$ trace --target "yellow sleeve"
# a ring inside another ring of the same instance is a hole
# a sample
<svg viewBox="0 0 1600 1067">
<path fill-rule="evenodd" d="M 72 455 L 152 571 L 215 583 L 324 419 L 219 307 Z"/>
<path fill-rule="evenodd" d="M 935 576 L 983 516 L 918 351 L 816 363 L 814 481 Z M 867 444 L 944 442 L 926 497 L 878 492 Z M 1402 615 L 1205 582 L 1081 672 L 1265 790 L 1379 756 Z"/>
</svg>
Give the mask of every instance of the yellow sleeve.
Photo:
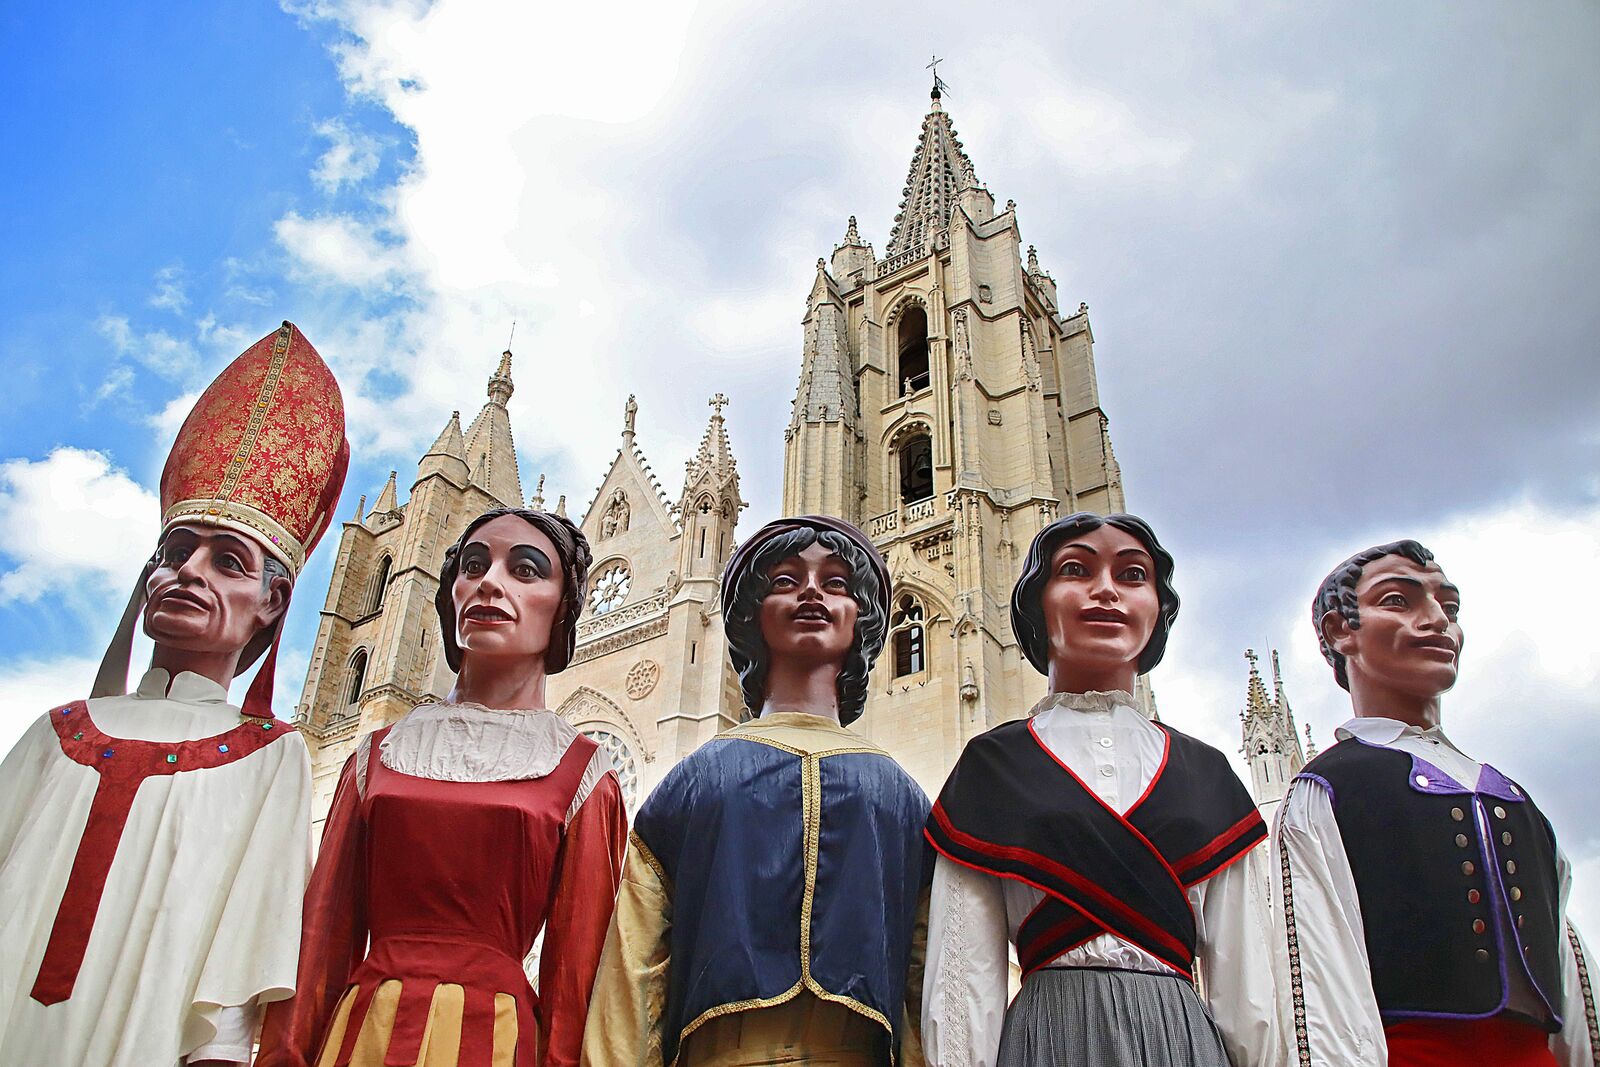
<svg viewBox="0 0 1600 1067">
<path fill-rule="evenodd" d="M 637 833 L 631 833 L 616 905 L 600 958 L 590 1002 L 581 1058 L 581 1067 L 663 1067 L 662 1020 L 666 1002 L 671 922 L 671 891 L 663 869 Z"/>
<path fill-rule="evenodd" d="M 908 971 L 905 989 L 905 1010 L 900 1024 L 901 1041 L 899 1067 L 924 1067 L 926 1061 L 921 1039 L 923 988 L 926 962 L 929 923 L 930 891 L 926 887 L 920 897 L 908 962 Z"/>
</svg>

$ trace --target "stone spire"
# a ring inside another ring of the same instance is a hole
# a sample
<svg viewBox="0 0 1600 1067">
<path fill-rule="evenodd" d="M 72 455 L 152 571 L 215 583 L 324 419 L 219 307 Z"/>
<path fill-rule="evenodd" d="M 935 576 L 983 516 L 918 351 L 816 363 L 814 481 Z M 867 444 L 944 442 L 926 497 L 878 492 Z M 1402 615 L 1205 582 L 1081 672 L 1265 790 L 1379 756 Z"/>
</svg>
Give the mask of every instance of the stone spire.
<svg viewBox="0 0 1600 1067">
<path fill-rule="evenodd" d="M 977 186 L 975 171 L 941 102 L 937 85 L 933 92 L 929 111 L 923 122 L 920 139 L 911 162 L 899 212 L 896 217 L 886 252 L 889 257 L 908 251 L 922 250 L 931 235 L 945 228 L 962 189 Z"/>
<path fill-rule="evenodd" d="M 1251 767 L 1253 789 L 1258 806 L 1266 808 L 1281 800 L 1294 776 L 1304 767 L 1305 761 L 1292 711 L 1284 691 L 1276 649 L 1270 653 L 1272 668 L 1272 692 L 1270 696 L 1258 668 L 1258 657 L 1253 649 L 1247 649 L 1245 655 L 1250 664 L 1245 707 L 1241 714 L 1243 746 L 1241 750 Z"/>
<path fill-rule="evenodd" d="M 737 481 L 737 470 L 721 409 L 729 404 L 729 399 L 719 391 L 707 401 L 713 412 L 694 458 L 688 462 L 687 484 L 698 482 L 702 476 L 710 474 L 721 483 L 731 479 Z"/>
<path fill-rule="evenodd" d="M 380 493 L 369 515 L 385 514 L 397 510 L 397 472 L 391 469 L 387 480 Z"/>
<path fill-rule="evenodd" d="M 793 411 L 793 422 L 853 422 L 856 411 L 855 375 L 848 342 L 846 314 L 840 294 L 823 262 L 819 259 L 816 279 L 808 304 L 808 313 L 805 320 L 804 358 Z"/>
<path fill-rule="evenodd" d="M 489 399 L 467 431 L 465 443 L 465 458 L 472 481 L 505 505 L 517 505 L 523 498 L 508 410 L 506 405 L 514 390 L 511 374 L 512 352 L 508 350 L 502 354 L 497 370 L 488 381 L 487 392 Z"/>
<path fill-rule="evenodd" d="M 465 484 L 469 473 L 466 450 L 458 411 L 453 411 L 446 425 L 419 463 L 419 477 L 440 472 L 456 484 Z"/>
<path fill-rule="evenodd" d="M 739 513 L 747 505 L 740 495 L 739 475 L 732 453 L 722 410 L 730 401 L 719 391 L 707 401 L 713 412 L 696 453 L 686 464 L 685 482 L 679 505 L 683 534 L 680 543 L 679 574 L 686 581 L 693 579 L 713 580 L 720 574 L 734 543 L 733 536 Z"/>
<path fill-rule="evenodd" d="M 545 479 L 545 473 L 540 473 L 538 477 L 536 487 L 534 493 L 529 501 L 529 505 L 532 510 L 543 511 L 545 507 L 544 493 Z"/>
</svg>

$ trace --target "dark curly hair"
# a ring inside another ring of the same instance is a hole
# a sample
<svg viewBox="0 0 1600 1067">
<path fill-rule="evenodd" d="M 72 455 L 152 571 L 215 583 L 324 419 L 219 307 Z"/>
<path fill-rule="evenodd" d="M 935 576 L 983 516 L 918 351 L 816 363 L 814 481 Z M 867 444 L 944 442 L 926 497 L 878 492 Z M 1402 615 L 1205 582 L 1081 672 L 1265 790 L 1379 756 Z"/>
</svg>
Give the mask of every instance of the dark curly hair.
<svg viewBox="0 0 1600 1067">
<path fill-rule="evenodd" d="M 488 522 L 505 515 L 516 515 L 548 537 L 556 549 L 563 581 L 562 604 L 552 626 L 551 638 L 544 657 L 546 673 L 557 674 L 569 664 L 575 648 L 577 625 L 584 606 L 588 571 L 592 564 L 591 550 L 586 538 L 576 525 L 563 516 L 517 507 L 502 507 L 486 511 L 470 522 L 456 542 L 446 550 L 435 600 L 445 658 L 452 671 L 460 672 L 462 653 L 456 641 L 456 621 L 452 592 L 459 570 L 459 555 L 474 531 Z"/>
<path fill-rule="evenodd" d="M 1339 565 L 1324 578 L 1313 601 L 1312 620 L 1322 655 L 1332 665 L 1337 683 L 1345 690 L 1349 690 L 1345 656 L 1338 653 L 1328 643 L 1322 629 L 1322 620 L 1329 612 L 1338 611 L 1352 631 L 1361 628 L 1356 589 L 1365 566 L 1386 556 L 1398 555 L 1422 567 L 1436 558 L 1431 551 L 1415 540 L 1405 539 L 1373 547 L 1352 556 Z"/>
<path fill-rule="evenodd" d="M 724 624 L 730 659 L 739 678 L 746 705 L 753 714 L 761 709 L 770 656 L 759 623 L 760 605 L 772 588 L 768 572 L 773 566 L 818 542 L 839 556 L 848 565 L 850 594 L 858 606 L 853 642 L 846 653 L 837 681 L 840 723 L 847 725 L 859 717 L 866 700 L 870 670 L 882 648 L 887 627 L 886 599 L 889 591 L 882 588 L 879 566 L 867 556 L 867 550 L 843 532 L 802 526 L 773 535 L 758 543 L 752 538 L 753 549 L 735 556 L 724 576 Z"/>
<path fill-rule="evenodd" d="M 1104 515 L 1088 512 L 1078 512 L 1059 519 L 1044 528 L 1033 540 L 1022 572 L 1012 592 L 1010 613 L 1013 630 L 1029 662 L 1042 674 L 1048 674 L 1049 662 L 1048 630 L 1042 607 L 1043 588 L 1051 576 L 1051 561 L 1059 546 L 1072 538 L 1105 526 L 1111 526 L 1133 536 L 1150 554 L 1154 563 L 1159 612 L 1155 627 L 1137 662 L 1138 674 L 1147 674 L 1161 661 L 1172 625 L 1178 614 L 1180 600 L 1172 581 L 1175 561 L 1160 543 L 1151 527 L 1140 517 L 1122 513 Z"/>
</svg>

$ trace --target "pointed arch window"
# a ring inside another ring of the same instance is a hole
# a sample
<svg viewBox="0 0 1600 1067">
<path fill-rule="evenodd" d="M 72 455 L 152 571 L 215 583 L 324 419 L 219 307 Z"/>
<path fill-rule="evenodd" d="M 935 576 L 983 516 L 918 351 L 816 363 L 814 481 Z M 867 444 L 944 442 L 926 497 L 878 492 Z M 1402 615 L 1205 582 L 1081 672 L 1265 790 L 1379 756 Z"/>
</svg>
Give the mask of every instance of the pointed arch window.
<svg viewBox="0 0 1600 1067">
<path fill-rule="evenodd" d="M 364 649 L 358 649 L 350 659 L 348 673 L 348 683 L 345 703 L 347 707 L 353 707 L 358 704 L 361 695 L 365 687 L 365 679 L 368 663 L 368 652 Z"/>
<path fill-rule="evenodd" d="M 392 556 L 386 553 L 380 558 L 378 567 L 373 576 L 369 590 L 366 608 L 366 614 L 376 613 L 382 609 L 387 587 L 391 576 L 392 564 Z"/>
<path fill-rule="evenodd" d="M 934 492 L 931 437 L 925 431 L 908 438 L 899 448 L 899 479 L 901 504 L 909 504 L 931 498 Z"/>
<path fill-rule="evenodd" d="M 898 357 L 896 375 L 899 395 L 907 395 L 928 387 L 930 383 L 927 313 L 920 307 L 909 307 L 901 314 L 897 336 L 897 349 Z"/>
<path fill-rule="evenodd" d="M 900 677 L 921 672 L 926 665 L 924 610 L 920 601 L 912 594 L 904 594 L 899 597 L 891 617 L 891 636 L 894 653 L 894 677 Z"/>
</svg>

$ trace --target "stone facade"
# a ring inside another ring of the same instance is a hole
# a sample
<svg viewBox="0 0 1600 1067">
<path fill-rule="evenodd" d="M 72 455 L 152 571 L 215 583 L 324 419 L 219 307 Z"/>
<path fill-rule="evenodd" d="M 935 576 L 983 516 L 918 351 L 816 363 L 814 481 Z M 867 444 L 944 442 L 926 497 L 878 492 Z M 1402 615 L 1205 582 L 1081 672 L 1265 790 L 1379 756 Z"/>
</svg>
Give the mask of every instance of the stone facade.
<svg viewBox="0 0 1600 1067">
<path fill-rule="evenodd" d="M 783 512 L 835 514 L 861 525 L 886 555 L 896 584 L 891 629 L 858 729 L 890 750 L 930 793 L 936 791 L 968 738 L 1027 711 L 1045 689 L 1009 631 L 1008 598 L 1030 541 L 1043 525 L 1072 510 L 1123 510 L 1123 486 L 1098 395 L 1087 307 L 1061 313 L 1056 283 L 1023 242 L 1014 203 L 1001 210 L 978 180 L 936 91 L 913 157 L 902 204 L 882 259 L 861 239 L 854 217 L 830 260 L 819 260 L 804 319 L 800 380 L 784 442 Z M 580 522 L 595 551 L 590 596 L 573 665 L 549 681 L 550 706 L 611 748 L 633 804 L 679 759 L 745 714 L 727 657 L 717 593 L 742 503 L 719 396 L 676 501 L 667 499 L 636 443 L 637 404 L 627 400 L 620 448 Z M 433 601 L 443 551 L 476 513 L 522 499 L 506 403 L 512 391 L 509 351 L 489 383 L 489 401 L 464 435 L 455 415 L 421 462 L 404 505 L 392 474 L 373 505 L 345 523 L 298 718 L 313 748 L 317 811 L 325 812 L 341 766 L 358 736 L 449 690 L 452 679 L 441 658 Z M 542 476 L 529 506 L 544 507 Z M 1141 680 L 1141 697 L 1152 715 L 1154 703 Z"/>
<path fill-rule="evenodd" d="M 587 604 L 572 665 L 549 680 L 549 705 L 611 751 L 631 806 L 670 766 L 719 730 L 735 723 L 736 691 L 726 660 L 716 601 L 717 579 L 733 546 L 734 526 L 743 502 L 721 410 L 728 400 L 720 395 L 677 502 L 669 502 L 636 443 L 637 404 L 628 398 L 620 449 L 580 524 L 595 554 Z M 493 507 L 523 503 L 506 403 L 512 393 L 511 352 L 506 352 L 489 384 L 489 401 L 464 435 L 456 412 L 420 463 L 407 500 L 400 504 L 394 471 L 370 511 L 363 496 L 356 515 L 345 523 L 297 718 L 313 752 L 314 811 L 325 816 L 343 764 L 362 734 L 394 721 L 416 704 L 445 697 L 455 680 L 442 656 L 434 600 L 442 556 L 470 519 Z M 528 507 L 544 509 L 542 476 Z M 564 495 L 554 510 L 565 515 Z"/>
<path fill-rule="evenodd" d="M 785 440 L 784 513 L 827 512 L 860 524 L 885 554 L 895 582 L 894 626 L 858 729 L 888 749 L 930 792 L 937 789 L 969 737 L 1028 711 L 1045 689 L 1010 632 L 1008 600 L 1032 537 L 1046 524 L 1075 510 L 1124 510 L 1123 486 L 1099 400 L 1087 306 L 1062 314 L 1056 284 L 1023 241 L 1015 203 L 998 210 L 958 139 L 936 89 L 912 160 L 901 207 L 882 258 L 861 239 L 853 216 L 830 260 L 819 260 L 806 311 L 800 380 Z M 1140 684 L 1146 711 L 1155 713 L 1148 689 Z"/>
</svg>

